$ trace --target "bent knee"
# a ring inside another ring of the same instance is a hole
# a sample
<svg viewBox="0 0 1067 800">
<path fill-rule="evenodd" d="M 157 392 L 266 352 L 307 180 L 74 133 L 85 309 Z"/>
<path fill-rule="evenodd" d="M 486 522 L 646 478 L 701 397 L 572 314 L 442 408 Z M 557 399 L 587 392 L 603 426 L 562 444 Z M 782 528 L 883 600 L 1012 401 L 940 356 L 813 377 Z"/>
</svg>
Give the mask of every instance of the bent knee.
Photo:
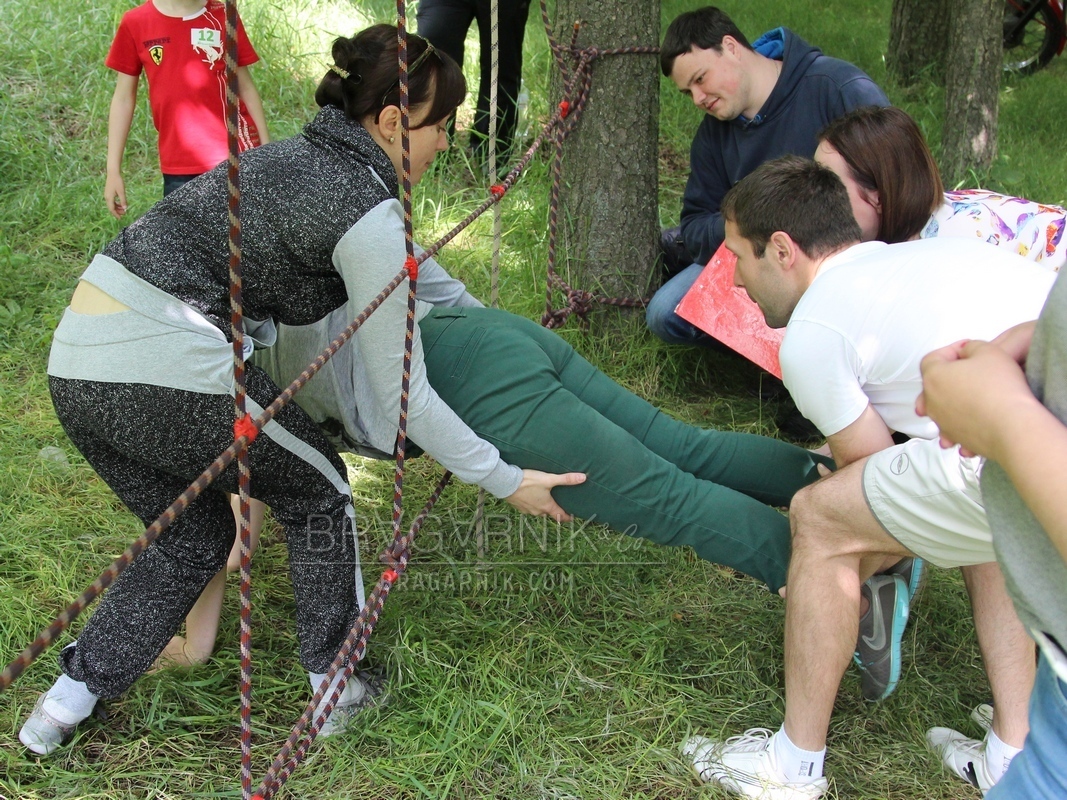
<svg viewBox="0 0 1067 800">
<path fill-rule="evenodd" d="M 841 519 L 830 492 L 826 491 L 826 481 L 809 485 L 799 490 L 794 496 L 790 504 L 789 513 L 791 531 L 793 540 L 793 549 L 836 549 L 842 544 L 852 539 L 853 535 L 845 521 Z"/>
<path fill-rule="evenodd" d="M 869 508 L 861 482 L 855 480 L 863 473 L 850 466 L 825 479 L 802 489 L 795 495 L 790 507 L 790 522 L 793 552 L 799 551 L 824 557 L 835 557 L 845 555 L 863 557 L 873 554 L 900 554 L 900 548 L 887 534 Z"/>
</svg>

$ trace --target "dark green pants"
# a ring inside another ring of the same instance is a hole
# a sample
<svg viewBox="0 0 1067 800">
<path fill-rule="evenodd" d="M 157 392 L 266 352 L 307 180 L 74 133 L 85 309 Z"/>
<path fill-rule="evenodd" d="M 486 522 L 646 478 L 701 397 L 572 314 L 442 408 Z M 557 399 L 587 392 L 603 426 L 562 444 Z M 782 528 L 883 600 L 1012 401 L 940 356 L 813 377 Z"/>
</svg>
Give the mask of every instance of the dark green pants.
<svg viewBox="0 0 1067 800">
<path fill-rule="evenodd" d="M 555 334 L 522 317 L 493 309 L 437 309 L 420 322 L 429 382 L 447 404 L 483 438 L 497 446 L 505 460 L 520 467 L 555 473 L 585 472 L 588 480 L 579 486 L 557 488 L 552 493 L 561 506 L 575 516 L 604 523 L 614 529 L 664 545 L 693 547 L 702 558 L 731 567 L 766 582 L 773 592 L 784 584 L 790 551 L 788 520 L 772 506 L 786 506 L 795 492 L 815 479 L 820 458 L 801 448 L 774 439 L 749 434 L 703 430 L 674 420 L 603 375 Z"/>
</svg>

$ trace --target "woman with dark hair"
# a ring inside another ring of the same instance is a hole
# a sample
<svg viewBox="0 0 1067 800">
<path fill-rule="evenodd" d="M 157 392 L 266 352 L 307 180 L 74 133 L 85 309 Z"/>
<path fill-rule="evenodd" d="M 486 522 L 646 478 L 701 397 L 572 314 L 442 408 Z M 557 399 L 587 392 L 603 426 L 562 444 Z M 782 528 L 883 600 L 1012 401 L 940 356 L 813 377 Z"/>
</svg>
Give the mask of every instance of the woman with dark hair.
<svg viewBox="0 0 1067 800">
<path fill-rule="evenodd" d="M 907 113 L 898 108 L 863 107 L 837 118 L 821 132 L 814 159 L 836 173 L 845 185 L 864 241 L 875 240 L 891 243 L 938 236 L 975 237 L 995 245 L 1009 247 L 1014 252 L 1056 271 L 1067 261 L 1067 237 L 1063 237 L 1067 212 L 1059 207 L 980 190 L 944 191 L 937 167 L 918 126 Z"/>
<path fill-rule="evenodd" d="M 54 336 L 48 369 L 53 404 L 67 435 L 101 477 L 147 526 L 233 441 L 232 341 L 230 332 L 227 168 L 225 162 L 161 201 L 109 243 L 84 272 Z M 404 237 L 397 178 L 401 144 L 396 26 L 380 25 L 334 43 L 334 63 L 315 95 L 322 108 L 299 136 L 248 151 L 241 156 L 243 283 L 247 351 L 276 341 L 276 323 L 308 325 L 350 301 L 361 306 L 380 291 L 404 264 Z M 101 697 L 118 697 L 155 661 L 204 587 L 226 562 L 233 539 L 233 520 L 226 494 L 237 490 L 236 468 L 231 466 L 118 577 L 76 640 L 60 653 L 61 676 L 40 700 L 19 734 L 23 744 L 45 756 L 65 742 Z M 249 451 L 253 496 L 266 503 L 286 532 L 302 664 L 317 687 L 358 613 L 362 599 L 352 501 L 343 461 L 312 419 L 292 403 L 266 425 Z M 411 178 L 416 183 L 445 143 L 444 123 L 466 93 L 458 66 L 415 36 L 410 40 Z M 359 333 L 355 345 L 384 362 L 402 359 L 407 293 L 400 287 Z M 280 390 L 262 369 L 247 366 L 248 410 L 254 415 L 273 400 Z M 374 694 L 361 680 L 350 681 L 330 722 L 334 724 Z M 367 370 L 367 383 L 382 399 L 399 397 L 400 371 Z M 521 502 L 544 514 L 557 508 L 534 497 Z"/>
</svg>

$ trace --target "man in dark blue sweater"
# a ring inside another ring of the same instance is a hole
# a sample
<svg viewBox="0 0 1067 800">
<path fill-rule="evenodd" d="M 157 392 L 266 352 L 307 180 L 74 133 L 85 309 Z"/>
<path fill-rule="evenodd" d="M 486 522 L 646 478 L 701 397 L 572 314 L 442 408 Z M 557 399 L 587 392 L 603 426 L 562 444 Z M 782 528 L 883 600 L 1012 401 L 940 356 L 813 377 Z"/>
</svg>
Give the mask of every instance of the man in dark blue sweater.
<svg viewBox="0 0 1067 800">
<path fill-rule="evenodd" d="M 711 338 L 675 314 L 674 309 L 724 239 L 724 222 L 719 210 L 721 199 L 730 188 L 764 162 L 790 153 L 812 158 L 816 148 L 816 136 L 829 122 L 855 107 L 890 104 L 884 93 L 864 72 L 849 63 L 827 56 L 786 28 L 777 28 L 763 35 L 752 46 L 724 11 L 710 6 L 681 14 L 669 26 L 661 50 L 661 69 L 705 114 L 691 146 L 690 170 L 681 213 L 681 235 L 693 263 L 669 279 L 652 298 L 646 313 L 648 327 L 665 342 L 706 345 Z"/>
</svg>

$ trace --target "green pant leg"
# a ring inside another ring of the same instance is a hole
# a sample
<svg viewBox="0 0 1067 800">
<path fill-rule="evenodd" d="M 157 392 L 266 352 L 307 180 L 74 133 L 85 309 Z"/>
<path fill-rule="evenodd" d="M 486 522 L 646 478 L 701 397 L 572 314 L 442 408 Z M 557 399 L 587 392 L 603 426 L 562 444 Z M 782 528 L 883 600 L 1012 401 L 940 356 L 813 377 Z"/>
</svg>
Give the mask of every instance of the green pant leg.
<svg viewBox="0 0 1067 800">
<path fill-rule="evenodd" d="M 768 437 L 751 434 L 703 429 L 677 421 L 615 382 L 593 367 L 559 336 L 528 320 L 509 315 L 515 321 L 514 327 L 529 336 L 552 360 L 563 386 L 585 403 L 638 438 L 650 450 L 697 477 L 720 484 L 772 505 L 787 506 L 796 492 L 818 478 L 817 464 L 822 463 L 832 468 L 832 462 L 803 448 Z"/>
<path fill-rule="evenodd" d="M 588 481 L 579 486 L 558 488 L 552 493 L 565 509 L 576 516 L 605 523 L 616 530 L 671 546 L 690 545 L 706 560 L 727 565 L 765 581 L 775 591 L 784 583 L 789 551 L 789 526 L 785 517 L 772 508 L 727 487 L 696 477 L 648 449 L 639 439 L 564 388 L 555 364 L 521 323 L 512 323 L 514 316 L 469 309 L 446 319 L 430 318 L 422 322 L 428 379 L 437 392 L 478 434 L 497 445 L 505 459 L 519 466 L 551 472 L 586 472 Z M 594 381 L 597 370 L 581 360 L 567 365 L 573 384 Z"/>
</svg>

